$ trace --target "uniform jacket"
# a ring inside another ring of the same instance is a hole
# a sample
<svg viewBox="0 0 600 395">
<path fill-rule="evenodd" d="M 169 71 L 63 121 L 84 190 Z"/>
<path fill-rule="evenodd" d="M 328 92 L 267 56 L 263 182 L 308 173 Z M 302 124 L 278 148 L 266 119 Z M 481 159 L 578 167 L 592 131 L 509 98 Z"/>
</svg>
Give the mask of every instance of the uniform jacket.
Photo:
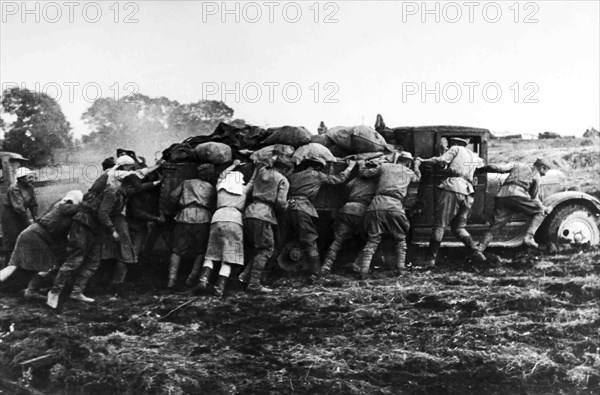
<svg viewBox="0 0 600 395">
<path fill-rule="evenodd" d="M 353 215 L 362 216 L 366 213 L 368 207 L 375 195 L 378 179 L 376 178 L 369 178 L 358 176 L 349 182 L 346 187 L 347 195 L 347 203 L 340 209 L 340 213 L 344 213 Z"/>
<path fill-rule="evenodd" d="M 484 164 L 483 160 L 475 153 L 462 146 L 452 146 L 441 156 L 429 159 L 435 163 L 447 166 L 451 173 L 456 175 L 445 179 L 438 187 L 447 190 L 467 195 L 474 193 L 474 189 L 472 185 L 474 172 L 478 168 L 482 167 Z"/>
<path fill-rule="evenodd" d="M 245 209 L 244 218 L 253 218 L 262 220 L 273 224 L 277 224 L 275 209 L 281 211 L 285 210 L 289 188 L 289 181 L 280 173 L 273 169 L 263 167 L 258 170 L 257 175 L 252 193 L 252 203 Z"/>
<path fill-rule="evenodd" d="M 519 196 L 534 199 L 539 199 L 541 175 L 535 166 L 531 164 L 517 163 L 513 163 L 509 164 L 505 164 L 489 165 L 492 171 L 500 173 L 510 173 L 504 182 L 497 196 L 498 197 Z"/>
<path fill-rule="evenodd" d="M 346 181 L 352 169 L 349 167 L 336 175 L 331 175 L 311 169 L 304 170 L 293 174 L 289 177 L 290 188 L 288 194 L 289 199 L 297 199 L 294 204 L 290 205 L 288 209 L 293 210 L 304 211 L 314 218 L 319 216 L 311 201 L 315 198 L 323 184 L 335 185 L 340 184 Z"/>
<path fill-rule="evenodd" d="M 211 214 L 214 209 L 217 194 L 215 188 L 208 182 L 197 179 L 183 180 L 172 192 L 170 198 L 174 202 L 181 208 L 174 220 L 177 222 L 184 223 L 211 223 Z"/>
</svg>

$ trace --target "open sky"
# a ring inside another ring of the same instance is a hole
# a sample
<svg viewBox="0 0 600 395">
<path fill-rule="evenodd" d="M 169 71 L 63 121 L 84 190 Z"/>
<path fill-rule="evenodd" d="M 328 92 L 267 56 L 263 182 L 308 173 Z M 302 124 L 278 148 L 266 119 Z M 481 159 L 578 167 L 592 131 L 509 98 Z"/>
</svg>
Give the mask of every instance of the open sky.
<svg viewBox="0 0 600 395">
<path fill-rule="evenodd" d="M 235 110 L 235 117 L 260 126 L 303 125 L 315 133 L 320 120 L 329 126 L 366 124 L 372 125 L 380 112 L 389 126 L 446 124 L 485 127 L 493 132 L 532 133 L 551 131 L 566 135 L 581 135 L 588 127 L 600 127 L 600 56 L 599 1 L 554 1 L 442 2 L 362 1 L 234 2 L 187 1 L 75 2 L 38 2 L 2 1 L 0 35 L 0 80 L 3 88 L 16 84 L 44 91 L 57 98 L 77 137 L 90 131 L 80 118 L 96 96 L 122 96 L 135 90 L 152 97 L 162 96 L 185 103 L 206 99 L 223 100 Z"/>
</svg>

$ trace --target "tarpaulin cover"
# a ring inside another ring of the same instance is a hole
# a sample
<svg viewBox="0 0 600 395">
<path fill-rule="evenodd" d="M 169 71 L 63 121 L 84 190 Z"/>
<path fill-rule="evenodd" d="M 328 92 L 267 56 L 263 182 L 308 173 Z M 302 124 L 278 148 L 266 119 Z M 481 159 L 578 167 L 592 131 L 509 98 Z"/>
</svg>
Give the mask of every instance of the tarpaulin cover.
<svg viewBox="0 0 600 395">
<path fill-rule="evenodd" d="M 221 122 L 210 135 L 196 136 L 190 137 L 186 139 L 181 143 L 171 145 L 170 147 L 163 151 L 163 159 L 169 162 L 176 162 L 193 161 L 197 160 L 192 152 L 194 148 L 200 144 L 211 142 L 217 142 L 225 144 L 231 147 L 235 156 L 236 150 L 247 149 L 256 149 L 269 134 L 266 130 L 256 126 L 248 125 L 230 124 Z"/>
</svg>

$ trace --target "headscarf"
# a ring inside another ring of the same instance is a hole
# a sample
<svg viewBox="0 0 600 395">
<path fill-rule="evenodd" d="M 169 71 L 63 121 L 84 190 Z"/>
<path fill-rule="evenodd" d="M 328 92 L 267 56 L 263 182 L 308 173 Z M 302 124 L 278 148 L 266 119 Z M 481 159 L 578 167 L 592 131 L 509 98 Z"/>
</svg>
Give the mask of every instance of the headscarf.
<svg viewBox="0 0 600 395">
<path fill-rule="evenodd" d="M 28 175 L 35 174 L 35 172 L 25 167 L 20 167 L 16 170 L 15 174 L 15 178 L 18 179 L 22 177 L 24 177 Z"/>
<path fill-rule="evenodd" d="M 217 185 L 217 191 L 223 189 L 232 194 L 239 195 L 243 195 L 244 180 L 243 182 L 244 177 L 242 173 L 237 171 L 233 171 L 229 173 L 224 177 L 220 179 Z"/>
<path fill-rule="evenodd" d="M 135 163 L 134 159 L 127 155 L 121 155 L 123 156 L 119 156 L 116 161 L 116 165 L 117 167 L 125 165 L 135 165 Z"/>
<path fill-rule="evenodd" d="M 61 199 L 60 203 L 64 203 L 68 201 L 70 201 L 74 204 L 79 204 L 82 202 L 83 198 L 83 192 L 79 190 L 71 190 Z"/>
</svg>

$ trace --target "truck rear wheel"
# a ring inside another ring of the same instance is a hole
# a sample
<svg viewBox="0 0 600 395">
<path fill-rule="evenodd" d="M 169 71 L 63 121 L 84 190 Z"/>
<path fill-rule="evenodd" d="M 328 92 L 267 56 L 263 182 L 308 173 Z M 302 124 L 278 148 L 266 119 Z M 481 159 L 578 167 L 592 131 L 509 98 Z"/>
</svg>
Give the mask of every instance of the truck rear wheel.
<svg viewBox="0 0 600 395">
<path fill-rule="evenodd" d="M 600 231 L 594 214 L 585 205 L 573 204 L 560 207 L 551 214 L 551 219 L 548 228 L 548 240 L 552 243 L 581 245 L 585 244 L 596 245 L 600 244 Z"/>
</svg>

